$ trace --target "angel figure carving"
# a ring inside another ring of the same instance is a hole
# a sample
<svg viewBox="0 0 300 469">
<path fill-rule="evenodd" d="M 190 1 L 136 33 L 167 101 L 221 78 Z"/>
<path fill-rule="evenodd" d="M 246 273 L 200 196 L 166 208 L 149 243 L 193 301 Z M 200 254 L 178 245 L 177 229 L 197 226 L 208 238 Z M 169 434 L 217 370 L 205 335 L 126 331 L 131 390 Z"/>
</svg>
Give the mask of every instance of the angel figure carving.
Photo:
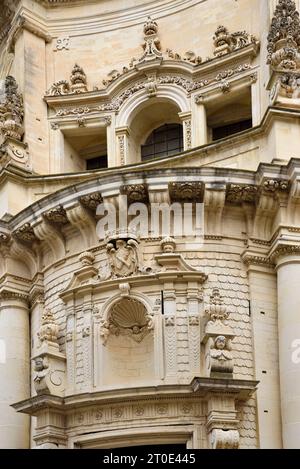
<svg viewBox="0 0 300 469">
<path fill-rule="evenodd" d="M 112 274 L 115 277 L 127 277 L 137 272 L 139 267 L 138 254 L 138 244 L 135 240 L 131 239 L 127 241 L 123 239 L 117 239 L 115 247 L 113 243 L 108 243 L 107 247 L 107 251 L 111 268 Z"/>
</svg>

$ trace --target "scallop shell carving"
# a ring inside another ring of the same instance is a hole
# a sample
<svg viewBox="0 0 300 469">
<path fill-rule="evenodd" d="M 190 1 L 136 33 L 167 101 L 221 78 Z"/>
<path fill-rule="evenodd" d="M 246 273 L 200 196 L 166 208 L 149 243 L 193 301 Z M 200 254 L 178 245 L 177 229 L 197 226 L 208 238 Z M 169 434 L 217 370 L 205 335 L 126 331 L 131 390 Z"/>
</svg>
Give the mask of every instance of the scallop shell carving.
<svg viewBox="0 0 300 469">
<path fill-rule="evenodd" d="M 131 328 L 135 326 L 142 327 L 146 326 L 149 320 L 146 308 L 143 304 L 135 300 L 131 299 L 124 299 L 115 305 L 112 310 L 110 318 L 113 323 L 121 328 Z"/>
</svg>

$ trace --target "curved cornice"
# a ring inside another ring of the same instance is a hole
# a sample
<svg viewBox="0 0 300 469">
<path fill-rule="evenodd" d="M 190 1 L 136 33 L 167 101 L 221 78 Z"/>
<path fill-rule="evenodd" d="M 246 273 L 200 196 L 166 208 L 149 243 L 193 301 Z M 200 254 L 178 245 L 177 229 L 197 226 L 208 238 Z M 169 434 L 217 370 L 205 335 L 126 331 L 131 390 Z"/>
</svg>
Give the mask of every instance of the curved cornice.
<svg viewBox="0 0 300 469">
<path fill-rule="evenodd" d="M 217 185 L 219 189 L 225 190 L 229 182 L 234 185 L 239 184 L 243 186 L 260 185 L 263 179 L 300 178 L 300 159 L 292 159 L 288 166 L 282 166 L 271 164 L 261 164 L 258 171 L 251 171 L 232 169 L 207 167 L 197 168 L 148 169 L 137 166 L 122 169 L 117 168 L 99 173 L 92 179 L 76 183 L 49 195 L 31 205 L 22 211 L 6 223 L 1 222 L 0 227 L 13 231 L 26 223 L 36 222 L 41 217 L 43 213 L 61 204 L 65 207 L 69 207 L 77 203 L 80 197 L 97 192 L 105 193 L 109 188 L 109 192 L 118 194 L 119 190 L 122 185 L 147 183 L 149 185 L 163 184 L 167 187 L 170 182 L 177 182 L 179 176 L 181 181 L 190 182 L 203 182 L 208 189 Z"/>
<path fill-rule="evenodd" d="M 59 34 L 65 33 L 74 36 L 85 34 L 90 34 L 119 29 L 143 23 L 146 17 L 151 16 L 158 19 L 168 16 L 186 9 L 198 4 L 206 2 L 208 0 L 154 0 L 145 4 L 137 5 L 113 11 L 103 12 L 100 7 L 98 12 L 93 11 L 93 15 L 88 9 L 82 10 L 87 12 L 87 16 L 83 16 L 83 12 L 79 17 L 77 13 L 73 13 L 71 8 L 69 18 L 55 18 L 47 17 L 47 26 L 50 34 L 55 37 Z M 78 0 L 57 0 L 57 2 L 52 2 L 49 0 L 35 0 L 46 8 L 64 6 L 69 8 L 83 3 L 96 4 L 101 2 L 95 0 L 82 1 Z M 23 7 L 22 11 L 26 16 L 34 18 L 36 13 L 33 14 L 29 8 Z M 45 22 L 45 18 L 39 17 L 41 21 Z"/>
</svg>

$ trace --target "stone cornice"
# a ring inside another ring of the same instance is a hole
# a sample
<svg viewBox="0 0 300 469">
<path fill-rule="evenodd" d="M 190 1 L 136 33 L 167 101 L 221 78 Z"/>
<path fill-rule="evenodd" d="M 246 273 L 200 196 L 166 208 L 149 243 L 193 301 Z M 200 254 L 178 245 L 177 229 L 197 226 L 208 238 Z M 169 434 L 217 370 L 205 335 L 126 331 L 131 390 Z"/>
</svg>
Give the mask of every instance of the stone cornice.
<svg viewBox="0 0 300 469">
<path fill-rule="evenodd" d="M 51 35 L 49 33 L 45 27 L 37 22 L 32 20 L 31 18 L 28 18 L 23 15 L 19 15 L 16 20 L 10 32 L 8 44 L 8 49 L 12 51 L 17 40 L 22 31 L 22 30 L 26 30 L 39 37 L 45 40 L 46 43 L 50 43 L 52 39 Z"/>
<path fill-rule="evenodd" d="M 219 393 L 225 393 L 238 400 L 247 400 L 256 390 L 258 382 L 253 380 L 217 379 L 209 378 L 194 378 L 190 385 L 160 385 L 153 387 L 148 387 L 132 388 L 83 394 L 71 395 L 64 398 L 48 395 L 37 396 L 11 405 L 16 411 L 33 415 L 42 410 L 54 409 L 61 412 L 71 409 L 95 405 L 108 404 L 118 404 L 118 403 L 159 400 L 164 398 L 171 399 L 175 399 L 187 397 L 191 397 L 207 399 L 212 395 Z"/>
<path fill-rule="evenodd" d="M 179 174 L 188 183 L 205 184 L 208 190 L 210 182 L 214 184 L 223 183 L 230 178 L 235 188 L 258 187 L 257 195 L 263 188 L 261 183 L 267 181 L 285 181 L 291 178 L 297 181 L 300 176 L 300 160 L 292 159 L 288 166 L 280 166 L 268 164 L 261 164 L 258 171 L 259 177 L 256 172 L 218 168 L 203 167 L 199 168 L 179 168 L 170 169 L 166 172 L 164 168 L 152 169 L 143 164 L 131 167 L 110 169 L 102 171 L 97 174 L 86 175 L 48 176 L 49 184 L 53 181 L 58 182 L 61 178 L 68 187 L 46 197 L 28 207 L 9 221 L 0 223 L 1 231 L 8 233 L 13 231 L 22 238 L 22 233 L 17 231 L 32 220 L 38 221 L 44 213 L 60 205 L 67 209 L 64 200 L 68 200 L 67 206 L 79 203 L 80 199 L 96 192 L 100 192 L 105 198 L 105 188 L 109 180 L 111 192 L 115 188 L 118 195 L 120 186 L 131 186 L 133 179 L 135 184 L 143 184 L 146 176 L 150 186 L 153 179 L 154 184 L 157 177 L 164 177 L 166 181 L 166 188 L 171 181 L 177 182 Z M 27 178 L 27 183 L 31 185 L 41 183 L 45 184 L 45 177 L 34 177 Z M 278 193 L 272 191 L 266 195 L 272 198 Z M 20 183 L 24 184 L 24 180 L 20 177 Z M 244 202 L 249 202 L 248 195 Z M 82 176 L 85 177 L 82 183 Z M 255 196 L 252 201 L 255 202 Z"/>
</svg>

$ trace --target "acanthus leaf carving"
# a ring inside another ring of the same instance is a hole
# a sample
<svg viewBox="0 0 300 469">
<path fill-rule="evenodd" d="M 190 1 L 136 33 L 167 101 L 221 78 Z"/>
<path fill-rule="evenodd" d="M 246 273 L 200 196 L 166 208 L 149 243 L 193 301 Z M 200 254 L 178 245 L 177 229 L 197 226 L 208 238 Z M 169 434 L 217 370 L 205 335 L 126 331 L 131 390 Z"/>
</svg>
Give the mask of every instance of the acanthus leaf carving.
<svg viewBox="0 0 300 469">
<path fill-rule="evenodd" d="M 11 76 L 7 76 L 5 80 L 4 87 L 4 91 L 3 96 L 0 102 L 0 131 L 3 137 L 3 139 L 10 138 L 21 141 L 24 133 L 23 123 L 24 113 L 24 108 L 23 99 L 22 95 L 18 91 L 18 86 L 15 78 Z"/>
</svg>

